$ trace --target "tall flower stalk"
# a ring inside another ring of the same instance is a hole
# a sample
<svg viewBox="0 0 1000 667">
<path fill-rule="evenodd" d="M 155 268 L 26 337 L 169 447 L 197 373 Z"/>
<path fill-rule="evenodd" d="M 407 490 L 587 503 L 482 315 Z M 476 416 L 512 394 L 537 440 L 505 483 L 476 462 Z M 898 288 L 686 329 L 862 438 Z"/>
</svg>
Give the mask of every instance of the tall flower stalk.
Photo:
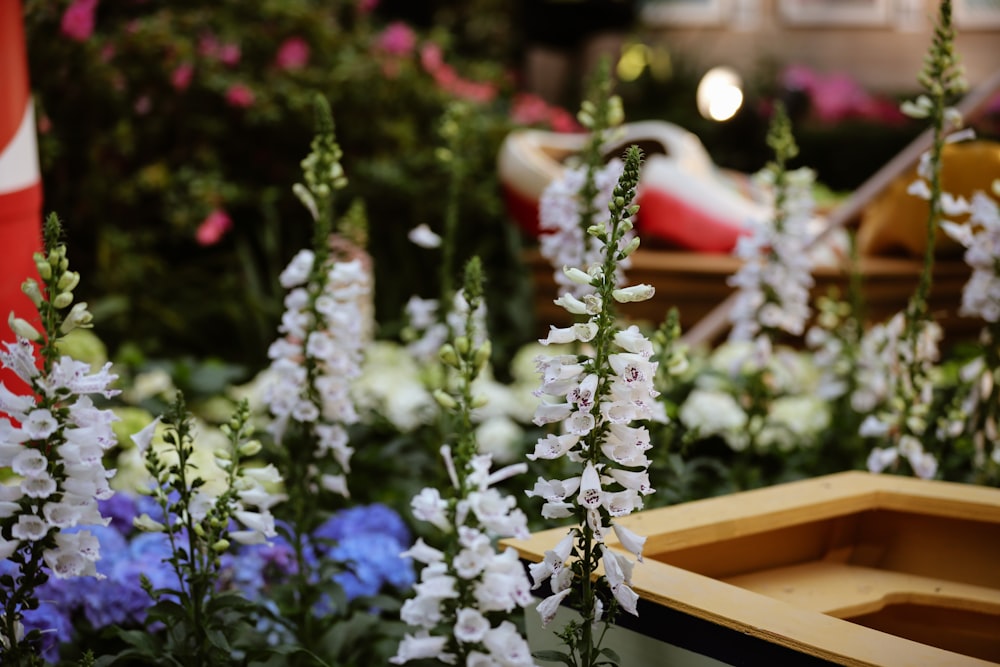
<svg viewBox="0 0 1000 667">
<path fill-rule="evenodd" d="M 544 190 L 539 203 L 539 251 L 553 265 L 555 281 L 560 293 L 568 292 L 572 296 L 580 298 L 593 291 L 589 286 L 573 282 L 561 270 L 566 266 L 579 267 L 601 262 L 602 248 L 598 239 L 586 231 L 591 225 L 604 223 L 606 207 L 622 169 L 621 159 L 615 158 L 605 163 L 603 149 L 624 119 L 621 98 L 612 94 L 613 83 L 605 62 L 596 72 L 590 97 L 582 103 L 577 119 L 590 134 L 576 165 L 570 166 Z M 619 283 L 624 281 L 623 271 L 631 261 L 625 257 L 615 268 Z M 631 239 L 630 231 L 624 238 Z"/>
<path fill-rule="evenodd" d="M 101 554 L 96 536 L 76 526 L 109 523 L 98 510 L 98 501 L 112 497 L 102 456 L 118 442 L 110 425 L 117 419 L 110 410 L 96 407 L 93 397 L 110 398 L 117 394 L 109 363 L 94 373 L 88 364 L 60 354 L 60 339 L 78 327 L 89 327 L 92 319 L 85 302 L 74 303 L 74 292 L 81 275 L 70 270 L 59 217 L 49 215 L 44 227 L 45 254 L 36 253 L 34 258 L 41 282 L 29 277 L 21 288 L 36 306 L 42 330 L 12 314 L 8 320 L 16 340 L 0 353 L 0 362 L 31 388 L 29 394 L 19 395 L 0 382 L 0 436 L 0 467 L 9 469 L 14 477 L 0 485 L 0 556 L 17 564 L 18 575 L 0 577 L 0 603 L 4 612 L 0 624 L 0 658 L 4 665 L 38 665 L 41 634 L 36 629 L 24 636 L 22 624 L 23 611 L 38 607 L 37 590 L 51 576 L 62 578 L 89 576 L 100 578 L 95 565 Z"/>
<path fill-rule="evenodd" d="M 578 466 L 579 474 L 567 479 L 539 479 L 528 495 L 543 498 L 542 517 L 552 520 L 572 518 L 577 522 L 555 548 L 546 552 L 543 561 L 529 567 L 535 588 L 547 582 L 552 593 L 537 606 L 544 625 L 552 621 L 560 605 L 566 602 L 581 615 L 556 633 L 567 647 L 567 653 L 546 657 L 579 667 L 618 662 L 616 655 L 602 644 L 608 628 L 619 608 L 636 615 L 638 596 L 630 586 L 634 562 L 608 544 L 613 531 L 620 545 L 640 559 L 645 540 L 616 521 L 643 507 L 643 497 L 653 492 L 647 473 L 649 461 L 645 453 L 651 446 L 648 430 L 632 423 L 655 416 L 657 392 L 652 388 L 658 364 L 651 360 L 653 346 L 635 326 L 622 330 L 616 328 L 615 304 L 651 299 L 655 289 L 647 284 L 616 288 L 615 275 L 618 264 L 638 247 L 638 240 L 621 244 L 637 208 L 632 203 L 639 177 L 641 151 L 633 146 L 626 153 L 623 173 L 609 200 L 610 223 L 592 225 L 587 231 L 603 244 L 602 262 L 586 267 L 566 267 L 567 277 L 595 290 L 585 303 L 567 295 L 557 301 L 571 313 L 590 316 L 586 321 L 564 329 L 553 328 L 542 344 L 571 342 L 589 345 L 584 354 L 543 355 L 536 360 L 543 381 L 537 393 L 551 397 L 538 406 L 534 421 L 539 426 L 554 424 L 558 431 L 538 440 L 529 459 L 565 459 Z"/>
<path fill-rule="evenodd" d="M 728 281 L 736 290 L 736 302 L 729 315 L 732 325 L 729 341 L 747 344 L 746 353 L 739 355 L 729 374 L 741 376 L 740 401 L 747 410 L 748 424 L 745 435 L 749 448 L 755 449 L 764 426 L 769 408 L 774 399 L 773 364 L 782 362 L 774 353 L 774 345 L 784 336 L 801 336 L 811 314 L 809 305 L 810 291 L 813 286 L 812 263 L 808 249 L 810 238 L 809 225 L 813 215 L 814 202 L 811 190 L 814 179 L 813 171 L 805 168 L 790 170 L 789 162 L 799 154 L 790 122 L 782 104 L 775 107 L 766 142 L 774 154 L 774 158 L 756 177 L 773 195 L 773 213 L 769 218 L 755 223 L 750 234 L 740 237 L 733 254 L 744 263 Z"/>
<path fill-rule="evenodd" d="M 940 178 L 943 148 L 953 130 L 961 125 L 961 116 L 948 105 L 951 99 L 965 90 L 966 86 L 954 47 L 955 35 L 951 20 L 952 6 L 950 0 L 942 0 L 929 51 L 918 79 L 926 91 L 914 102 L 903 103 L 903 111 L 911 116 L 929 119 L 932 129 L 932 147 L 920 160 L 917 179 L 907 191 L 929 203 L 924 261 L 918 285 L 905 310 L 892 318 L 886 325 L 873 327 L 862 340 L 859 387 L 851 398 L 856 410 L 870 413 L 861 424 L 860 435 L 887 441 L 888 445 L 873 447 L 868 460 L 868 468 L 874 472 L 897 468 L 905 460 L 913 473 L 922 478 L 935 477 L 938 467 L 937 457 L 923 446 L 935 432 L 931 427 L 934 390 L 931 374 L 939 356 L 938 345 L 942 336 L 941 329 L 928 313 L 928 300 L 932 286 L 937 230 L 945 216 L 967 211 L 968 204 L 943 192 Z"/>
<path fill-rule="evenodd" d="M 369 332 L 371 278 L 361 259 L 333 246 L 335 193 L 346 185 L 330 107 L 323 96 L 316 96 L 316 133 L 309 153 L 302 163 L 304 180 L 292 188 L 314 219 L 313 247 L 299 251 L 279 277 L 281 285 L 288 290 L 278 338 L 268 350 L 273 378 L 263 397 L 273 418 L 268 428 L 278 446 L 280 468 L 289 494 L 293 535 L 288 536 L 296 552 L 298 585 L 295 590 L 294 621 L 304 639 L 316 635 L 312 610 L 321 594 L 310 582 L 311 570 L 307 556 L 307 537 L 324 519 L 323 508 L 332 509 L 329 498 L 350 496 L 347 481 L 353 449 L 349 445 L 347 427 L 359 420 L 350 392 L 351 382 L 359 376 L 363 347 Z"/>
<path fill-rule="evenodd" d="M 156 603 L 149 614 L 148 622 L 162 622 L 166 629 L 162 636 L 162 646 L 155 640 L 125 633 L 121 636 L 135 647 L 120 654 L 117 659 L 140 658 L 151 664 L 184 664 L 196 667 L 231 664 L 233 646 L 252 635 L 253 626 L 249 622 L 253 605 L 236 592 L 220 593 L 217 586 L 224 556 L 233 543 L 258 544 L 276 536 L 275 521 L 269 509 L 284 498 L 271 489 L 282 481 L 275 467 L 251 465 L 262 444 L 253 438 L 249 406 L 244 400 L 222 429 L 228 440 L 227 447 L 214 453 L 217 464 L 226 472 L 220 488 L 211 488 L 193 460 L 197 438 L 182 396 L 178 394 L 168 413 L 162 435 L 163 446 L 152 446 L 161 420 L 155 420 L 132 438 L 145 458 L 146 469 L 154 483 L 149 491 L 158 508 L 157 517 L 142 514 L 133 521 L 141 531 L 164 533 L 169 543 L 168 561 L 176 578 L 176 586 L 156 590 L 145 576 L 142 585 Z"/>
<path fill-rule="evenodd" d="M 522 667 L 534 666 L 529 647 L 507 615 L 532 601 L 529 582 L 512 547 L 498 554 L 492 545 L 497 538 L 528 536 L 526 516 L 517 507 L 514 498 L 499 491 L 495 485 L 528 469 L 523 462 L 491 472 L 492 455 L 479 453 L 471 413 L 484 402 L 473 394 L 473 384 L 491 356 L 489 340 L 476 344 L 476 310 L 482 299 L 482 278 L 479 260 L 475 257 L 467 264 L 463 297 L 469 305 L 462 334 L 454 334 L 438 353 L 450 380 L 447 387 L 436 390 L 436 398 L 448 417 L 448 443 L 440 448 L 452 487 L 443 493 L 434 487 L 424 488 L 411 502 L 415 518 L 432 524 L 445 535 L 441 550 L 420 540 L 404 554 L 424 564 L 415 596 L 404 603 L 400 618 L 417 631 L 405 636 L 391 662 L 397 664 L 432 657 L 447 664 Z"/>
<path fill-rule="evenodd" d="M 428 249 L 440 249 L 441 255 L 439 270 L 439 290 L 437 298 L 423 298 L 413 294 L 405 308 L 408 324 L 402 334 L 408 349 L 415 358 L 424 363 L 433 363 L 440 348 L 453 335 L 463 335 L 464 324 L 469 307 L 463 296 L 464 292 L 455 288 L 456 260 L 455 253 L 458 246 L 458 238 L 461 192 L 466 183 L 469 167 L 466 155 L 472 136 L 469 130 L 469 122 L 472 109 L 467 102 L 454 101 L 446 108 L 440 123 L 439 135 L 444 142 L 435 153 L 447 175 L 447 183 L 442 236 L 438 236 L 425 223 L 410 231 L 409 237 L 416 245 Z M 486 333 L 486 304 L 481 300 L 475 310 L 476 328 L 483 338 Z"/>
</svg>

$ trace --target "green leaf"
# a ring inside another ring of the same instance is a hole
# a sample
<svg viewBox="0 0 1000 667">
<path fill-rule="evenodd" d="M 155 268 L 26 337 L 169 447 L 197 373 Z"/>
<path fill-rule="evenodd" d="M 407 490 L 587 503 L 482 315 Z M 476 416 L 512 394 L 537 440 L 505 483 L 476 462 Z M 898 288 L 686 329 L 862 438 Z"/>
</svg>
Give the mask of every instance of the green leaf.
<svg viewBox="0 0 1000 667">
<path fill-rule="evenodd" d="M 560 662 L 571 667 L 575 667 L 575 662 L 569 654 L 563 652 L 551 650 L 544 650 L 531 653 L 533 657 L 538 660 L 548 662 Z"/>
</svg>

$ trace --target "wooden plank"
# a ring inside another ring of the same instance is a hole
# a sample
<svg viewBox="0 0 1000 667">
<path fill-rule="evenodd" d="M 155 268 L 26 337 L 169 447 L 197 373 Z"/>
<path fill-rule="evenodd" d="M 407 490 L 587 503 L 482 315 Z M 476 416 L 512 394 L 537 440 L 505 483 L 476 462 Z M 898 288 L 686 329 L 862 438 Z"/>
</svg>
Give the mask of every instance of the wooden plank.
<svg viewBox="0 0 1000 667">
<path fill-rule="evenodd" d="M 991 634 L 982 632 L 995 614 L 1000 624 L 1000 531 L 1000 489 L 852 471 L 640 512 L 619 521 L 647 538 L 644 562 L 633 570 L 633 587 L 644 599 L 799 652 L 847 665 L 927 666 L 992 664 L 971 655 L 992 655 L 1000 649 Z M 940 646 L 971 647 L 969 655 L 909 639 L 902 634 L 935 617 L 934 604 L 978 629 L 964 634 L 961 627 L 941 629 Z M 528 540 L 504 540 L 526 560 L 536 562 L 567 533 L 564 527 L 534 534 Z M 868 614 L 864 622 L 899 629 L 899 636 L 833 617 L 845 613 Z M 812 576 L 816 593 L 801 589 L 798 594 L 817 598 L 808 604 L 787 599 Z M 887 614 L 872 599 L 892 601 L 900 611 Z M 847 590 L 846 575 L 861 587 L 872 586 L 871 590 Z"/>
<path fill-rule="evenodd" d="M 904 601 L 942 609 L 958 609 L 971 610 L 995 616 L 1000 629 L 1000 589 L 955 582 L 943 579 L 828 561 L 813 561 L 785 567 L 768 569 L 725 579 L 726 583 L 759 593 L 804 609 L 808 609 L 844 619 L 881 610 L 891 604 Z"/>
</svg>

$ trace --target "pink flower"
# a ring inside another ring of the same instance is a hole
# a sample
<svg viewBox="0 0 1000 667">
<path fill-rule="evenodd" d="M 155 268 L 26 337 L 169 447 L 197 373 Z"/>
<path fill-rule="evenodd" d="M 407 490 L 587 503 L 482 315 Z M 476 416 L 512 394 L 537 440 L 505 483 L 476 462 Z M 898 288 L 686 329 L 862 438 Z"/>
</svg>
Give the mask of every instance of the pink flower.
<svg viewBox="0 0 1000 667">
<path fill-rule="evenodd" d="M 135 100 L 133 107 L 136 114 L 141 116 L 148 114 L 152 107 L 152 99 L 147 95 L 143 95 Z"/>
<path fill-rule="evenodd" d="M 299 37 L 292 37 L 285 40 L 280 46 L 276 55 L 275 62 L 279 69 L 288 71 L 300 69 L 308 64 L 310 53 L 310 48 L 307 42 L 303 39 Z"/>
<path fill-rule="evenodd" d="M 87 40 L 93 32 L 95 21 L 94 16 L 98 0 L 74 0 L 64 13 L 62 17 L 60 26 L 62 34 L 76 41 L 82 42 Z"/>
<path fill-rule="evenodd" d="M 441 48 L 437 44 L 429 43 L 422 47 L 420 52 L 421 64 L 425 70 L 433 74 L 443 66 L 443 56 Z"/>
<path fill-rule="evenodd" d="M 221 62 L 228 66 L 233 66 L 239 63 L 241 56 L 241 50 L 239 45 L 234 43 L 228 43 L 221 45 L 217 56 Z"/>
<path fill-rule="evenodd" d="M 376 44 L 378 49 L 393 55 L 405 55 L 411 53 L 414 49 L 416 45 L 416 37 L 412 29 L 405 23 L 399 21 L 391 23 L 378 37 Z"/>
<path fill-rule="evenodd" d="M 171 76 L 171 82 L 174 88 L 179 91 L 187 90 L 192 80 L 194 69 L 193 65 L 189 63 L 183 63 L 175 69 Z"/>
<path fill-rule="evenodd" d="M 200 36 L 198 49 L 201 56 L 212 59 L 217 58 L 220 48 L 220 44 L 214 35 L 210 33 Z"/>
<path fill-rule="evenodd" d="M 571 113 L 560 107 L 550 105 L 539 96 L 527 93 L 519 93 L 514 97 L 510 113 L 511 120 L 517 125 L 546 125 L 556 132 L 580 132 L 582 128 Z"/>
<path fill-rule="evenodd" d="M 359 0 L 357 5 L 358 11 L 362 14 L 368 14 L 372 13 L 379 4 L 379 0 Z"/>
<path fill-rule="evenodd" d="M 248 108 L 255 102 L 255 96 L 252 90 L 244 84 L 234 84 L 226 91 L 226 101 L 232 106 L 238 108 Z"/>
<path fill-rule="evenodd" d="M 107 63 L 111 61 L 114 57 L 116 52 L 115 46 L 109 43 L 104 45 L 101 49 L 100 53 L 100 57 L 101 61 Z"/>
<path fill-rule="evenodd" d="M 232 228 L 232 221 L 228 214 L 222 209 L 215 209 L 208 215 L 198 228 L 195 235 L 196 241 L 203 246 L 210 246 L 219 242 L 226 232 Z"/>
</svg>

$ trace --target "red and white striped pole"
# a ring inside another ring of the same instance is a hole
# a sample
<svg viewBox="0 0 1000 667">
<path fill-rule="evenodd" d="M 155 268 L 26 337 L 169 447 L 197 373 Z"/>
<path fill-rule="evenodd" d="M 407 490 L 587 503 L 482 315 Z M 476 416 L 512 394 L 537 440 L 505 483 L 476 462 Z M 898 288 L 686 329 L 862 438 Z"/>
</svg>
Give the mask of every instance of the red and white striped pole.
<svg viewBox="0 0 1000 667">
<path fill-rule="evenodd" d="M 20 0 L 0 0 L 0 341 L 11 341 L 15 338 L 6 323 L 11 312 L 31 322 L 38 321 L 32 302 L 20 291 L 21 284 L 26 278 L 37 275 L 32 254 L 42 249 L 41 229 L 42 193 L 33 108 L 29 84 L 26 46 Z M 23 390 L 23 384 L 13 373 L 0 369 L 0 381 L 12 389 Z"/>
</svg>

